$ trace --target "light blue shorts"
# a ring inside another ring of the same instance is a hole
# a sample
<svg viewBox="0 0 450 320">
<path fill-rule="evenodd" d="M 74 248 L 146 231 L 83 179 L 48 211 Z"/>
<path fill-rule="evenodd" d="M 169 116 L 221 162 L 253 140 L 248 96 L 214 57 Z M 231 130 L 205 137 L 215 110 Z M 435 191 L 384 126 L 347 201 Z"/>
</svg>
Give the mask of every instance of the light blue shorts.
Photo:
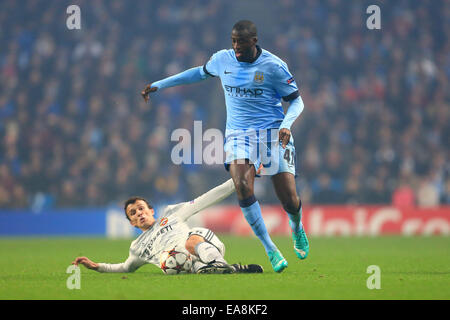
<svg viewBox="0 0 450 320">
<path fill-rule="evenodd" d="M 286 172 L 296 175 L 296 154 L 292 134 L 288 144 L 284 150 L 278 138 L 278 129 L 249 130 L 226 130 L 224 148 L 226 154 L 225 167 L 228 171 L 230 163 L 236 160 L 243 160 L 248 159 L 254 166 L 257 171 L 261 164 L 264 168 L 260 174 L 263 175 L 275 175 L 279 173 Z"/>
</svg>

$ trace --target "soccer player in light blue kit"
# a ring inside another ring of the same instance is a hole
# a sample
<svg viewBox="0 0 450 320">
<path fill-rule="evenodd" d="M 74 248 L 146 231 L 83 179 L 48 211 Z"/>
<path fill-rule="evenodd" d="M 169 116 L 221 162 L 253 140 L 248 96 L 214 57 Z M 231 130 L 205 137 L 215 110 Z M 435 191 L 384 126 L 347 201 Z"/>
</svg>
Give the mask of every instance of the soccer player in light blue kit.
<svg viewBox="0 0 450 320">
<path fill-rule="evenodd" d="M 179 85 L 198 82 L 211 77 L 220 77 L 225 96 L 227 116 L 224 148 L 226 152 L 225 166 L 230 173 L 235 185 L 240 207 L 247 221 L 264 246 L 274 271 L 281 272 L 287 267 L 288 263 L 271 239 L 262 218 L 260 206 L 254 194 L 254 181 L 258 167 L 263 165 L 271 177 L 275 191 L 284 209 L 288 215 L 294 243 L 295 254 L 301 259 L 305 259 L 309 251 L 309 243 L 301 221 L 302 213 L 301 201 L 296 191 L 295 174 L 295 149 L 290 129 L 292 125 L 304 108 L 296 83 L 285 62 L 276 56 L 258 46 L 256 26 L 251 21 L 243 20 L 235 24 L 232 30 L 232 49 L 220 51 L 214 54 L 204 66 L 196 67 L 146 86 L 141 94 L 147 102 L 150 94 L 158 90 Z M 291 103 L 285 115 L 282 107 L 281 100 Z"/>
</svg>

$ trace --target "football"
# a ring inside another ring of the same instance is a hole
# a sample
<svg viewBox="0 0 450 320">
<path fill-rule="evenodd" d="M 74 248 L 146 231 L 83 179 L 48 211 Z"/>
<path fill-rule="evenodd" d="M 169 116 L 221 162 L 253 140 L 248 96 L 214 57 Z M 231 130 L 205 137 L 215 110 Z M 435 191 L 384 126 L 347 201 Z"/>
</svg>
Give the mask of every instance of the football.
<svg viewBox="0 0 450 320">
<path fill-rule="evenodd" d="M 192 265 L 192 259 L 190 254 L 179 251 L 173 249 L 171 250 L 165 251 L 161 254 L 160 261 L 160 268 L 164 273 L 169 275 L 185 273 L 190 273 Z"/>
</svg>

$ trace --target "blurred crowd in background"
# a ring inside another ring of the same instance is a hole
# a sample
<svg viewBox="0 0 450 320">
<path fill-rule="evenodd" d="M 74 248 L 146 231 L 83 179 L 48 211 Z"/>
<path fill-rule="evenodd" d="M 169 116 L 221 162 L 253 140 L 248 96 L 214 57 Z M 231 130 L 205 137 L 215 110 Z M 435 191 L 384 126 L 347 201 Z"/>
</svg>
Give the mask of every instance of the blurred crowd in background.
<svg viewBox="0 0 450 320">
<path fill-rule="evenodd" d="M 450 129 L 450 1 L 386 1 L 381 4 L 381 30 L 368 30 L 366 8 L 374 1 L 258 1 L 242 2 L 194 0 L 136 1 L 85 1 L 1 0 L 0 9 L 0 208 L 98 207 L 120 202 L 132 195 L 146 196 L 153 203 L 172 203 L 190 200 L 230 177 L 222 165 L 175 165 L 171 160 L 171 150 L 177 142 L 170 141 L 171 134 L 177 127 L 192 130 L 194 120 L 202 120 L 203 132 L 209 128 L 224 130 L 226 114 L 222 89 L 218 78 L 155 93 L 147 105 L 139 94 L 147 84 L 192 67 L 202 65 L 218 50 L 231 47 L 230 36 L 232 26 L 237 20 L 251 18 L 259 28 L 259 45 L 286 61 L 299 86 L 305 109 L 292 128 L 297 154 L 298 190 L 304 204 L 387 204 L 428 207 L 450 203 L 449 145 Z M 269 177 L 262 177 L 256 183 L 256 196 L 263 203 L 278 203 Z M 81 30 L 68 30 L 66 7 L 77 3 L 81 9 Z"/>
</svg>

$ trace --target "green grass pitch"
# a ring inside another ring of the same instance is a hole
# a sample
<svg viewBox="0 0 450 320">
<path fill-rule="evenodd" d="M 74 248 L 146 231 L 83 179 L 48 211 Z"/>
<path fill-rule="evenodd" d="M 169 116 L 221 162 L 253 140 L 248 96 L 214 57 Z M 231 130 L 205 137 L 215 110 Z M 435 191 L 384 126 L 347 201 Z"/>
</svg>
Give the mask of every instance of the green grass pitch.
<svg viewBox="0 0 450 320">
<path fill-rule="evenodd" d="M 293 252 L 291 239 L 286 237 L 273 237 L 274 241 L 288 260 L 289 266 L 282 274 L 273 273 L 262 246 L 256 238 L 219 235 L 227 249 L 226 258 L 228 262 L 257 263 L 264 265 L 265 274 L 199 275 L 191 274 L 172 276 L 164 275 L 161 270 L 151 265 L 144 266 L 134 273 L 126 274 L 101 274 L 81 267 L 81 289 L 69 290 L 65 284 L 69 275 L 66 271 L 75 256 L 86 256 L 97 262 L 119 263 L 126 259 L 131 240 L 118 240 L 74 238 L 0 238 L 0 300 L 19 299 L 23 300 L 38 299 L 97 299 L 140 299 L 163 300 L 173 299 L 194 300 L 248 300 L 359 299 L 450 299 L 450 237 L 405 237 L 395 236 L 371 238 L 310 238 L 311 251 L 309 257 L 303 261 L 298 260 Z M 371 265 L 378 265 L 381 271 L 381 289 L 367 289 L 366 282 L 369 276 L 366 268 Z"/>
</svg>

